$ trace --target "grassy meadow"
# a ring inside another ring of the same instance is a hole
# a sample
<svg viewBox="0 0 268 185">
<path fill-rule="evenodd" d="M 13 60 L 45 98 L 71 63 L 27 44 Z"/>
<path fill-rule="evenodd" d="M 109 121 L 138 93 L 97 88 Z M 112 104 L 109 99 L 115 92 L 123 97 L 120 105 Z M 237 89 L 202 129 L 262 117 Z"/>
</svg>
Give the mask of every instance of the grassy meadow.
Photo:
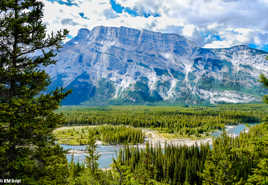
<svg viewBox="0 0 268 185">
<path fill-rule="evenodd" d="M 56 130 L 53 132 L 59 144 L 80 145 L 87 145 L 88 143 L 89 138 L 93 136 L 98 140 L 102 141 L 105 144 L 134 144 L 143 143 L 144 141 L 144 135 L 141 129 L 124 126 L 100 125 L 102 126 L 90 127 L 92 126 L 77 127 L 68 129 L 68 128 L 64 129 L 60 129 Z"/>
</svg>

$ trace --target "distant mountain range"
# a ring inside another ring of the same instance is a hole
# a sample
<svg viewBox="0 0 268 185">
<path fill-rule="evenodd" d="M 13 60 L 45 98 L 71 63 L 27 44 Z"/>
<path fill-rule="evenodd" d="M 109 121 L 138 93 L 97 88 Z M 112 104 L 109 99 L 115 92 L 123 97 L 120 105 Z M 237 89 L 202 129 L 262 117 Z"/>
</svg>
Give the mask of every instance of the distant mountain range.
<svg viewBox="0 0 268 185">
<path fill-rule="evenodd" d="M 57 87 L 62 86 L 67 89 L 72 89 L 72 94 L 67 97 L 62 104 L 71 105 L 87 104 L 92 105 L 119 104 L 202 104 L 229 103 L 244 103 L 261 101 L 261 97 L 267 92 L 258 81 L 260 73 L 262 73 L 268 76 L 268 61 L 264 60 L 268 53 L 260 50 L 250 48 L 244 45 L 235 46 L 230 48 L 220 49 L 214 49 L 200 48 L 193 43 L 182 36 L 175 34 L 166 34 L 144 30 L 143 31 L 125 27 L 106 27 L 100 26 L 90 30 L 84 29 L 80 29 L 78 35 L 65 44 L 56 57 L 57 63 L 46 68 L 52 82 L 47 91 L 52 90 Z"/>
</svg>

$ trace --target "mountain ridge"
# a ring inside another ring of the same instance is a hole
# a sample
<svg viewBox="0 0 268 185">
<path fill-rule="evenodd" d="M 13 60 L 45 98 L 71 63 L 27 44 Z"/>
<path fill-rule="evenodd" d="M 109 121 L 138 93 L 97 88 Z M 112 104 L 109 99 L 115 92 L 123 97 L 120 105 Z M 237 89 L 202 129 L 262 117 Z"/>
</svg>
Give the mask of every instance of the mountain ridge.
<svg viewBox="0 0 268 185">
<path fill-rule="evenodd" d="M 245 45 L 234 46 L 229 48 L 221 48 L 217 49 L 205 48 L 201 48 L 192 42 L 180 35 L 157 32 L 153 32 L 146 30 L 140 30 L 124 27 L 109 27 L 99 26 L 91 30 L 85 29 L 80 29 L 77 36 L 65 43 L 58 53 L 55 59 L 58 61 L 55 66 L 50 66 L 45 69 L 50 76 L 52 82 L 48 89 L 51 90 L 58 86 L 62 86 L 67 89 L 73 89 L 73 93 L 64 100 L 63 104 L 75 105 L 82 104 L 131 104 L 164 103 L 171 104 L 175 103 L 186 104 L 198 104 L 233 103 L 246 103 L 260 101 L 262 95 L 267 92 L 258 81 L 259 74 L 268 74 L 268 63 L 265 59 L 267 52 L 251 48 Z"/>
</svg>

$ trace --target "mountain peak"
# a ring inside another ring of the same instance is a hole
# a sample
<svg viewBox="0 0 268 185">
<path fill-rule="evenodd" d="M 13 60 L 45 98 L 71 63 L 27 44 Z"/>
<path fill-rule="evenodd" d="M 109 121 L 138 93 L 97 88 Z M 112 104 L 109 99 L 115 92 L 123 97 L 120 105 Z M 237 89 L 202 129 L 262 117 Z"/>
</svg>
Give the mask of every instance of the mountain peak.
<svg viewBox="0 0 268 185">
<path fill-rule="evenodd" d="M 113 43 L 117 47 L 122 47 L 125 49 L 131 49 L 129 50 L 137 49 L 141 52 L 149 51 L 155 50 L 159 52 L 177 52 L 181 55 L 185 54 L 187 49 L 190 51 L 192 47 L 197 47 L 194 43 L 188 40 L 184 37 L 177 34 L 172 33 L 168 34 L 168 33 L 155 32 L 147 30 L 140 30 L 132 28 L 124 27 L 125 26 L 117 27 L 113 27 L 97 26 L 97 27 L 92 28 L 89 41 L 101 44 L 106 42 Z M 179 52 L 179 48 L 181 48 L 180 50 Z"/>
<path fill-rule="evenodd" d="M 200 48 L 182 36 L 175 34 L 162 33 L 136 29 L 125 27 L 112 27 L 98 26 L 89 31 L 88 29 L 80 29 L 78 35 L 67 44 L 65 44 L 56 57 L 57 64 L 46 69 L 52 79 L 52 83 L 49 88 L 51 89 L 58 86 L 62 86 L 67 89 L 72 89 L 73 93 L 64 100 L 65 104 L 100 104 L 108 103 L 138 103 L 171 102 L 191 104 L 228 102 L 233 103 L 252 102 L 260 100 L 262 95 L 267 93 L 258 82 L 259 74 L 263 74 L 268 76 L 268 61 L 264 59 L 266 54 L 258 50 L 252 49 L 245 45 L 219 49 Z"/>
<path fill-rule="evenodd" d="M 83 40 L 89 36 L 90 34 L 90 30 L 89 30 L 86 28 L 83 28 L 79 29 L 79 30 L 76 36 L 68 42 L 68 44 L 81 40 Z"/>
<path fill-rule="evenodd" d="M 78 34 L 80 34 L 87 33 L 87 34 L 91 31 L 89 29 L 85 28 L 80 28 L 78 32 Z"/>
</svg>

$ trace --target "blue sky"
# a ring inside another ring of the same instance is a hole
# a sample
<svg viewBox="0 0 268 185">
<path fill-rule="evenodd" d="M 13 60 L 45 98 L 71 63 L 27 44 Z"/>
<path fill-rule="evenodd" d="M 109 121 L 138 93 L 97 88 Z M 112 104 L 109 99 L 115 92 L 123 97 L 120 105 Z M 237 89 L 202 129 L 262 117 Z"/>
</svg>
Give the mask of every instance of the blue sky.
<svg viewBox="0 0 268 185">
<path fill-rule="evenodd" d="M 241 44 L 246 44 L 252 47 L 268 51 L 268 23 L 267 19 L 268 13 L 268 0 L 176 0 L 42 0 L 45 6 L 44 20 L 47 24 L 49 31 L 54 31 L 60 28 L 67 28 L 70 32 L 68 39 L 76 35 L 80 28 L 85 28 L 92 29 L 93 27 L 102 25 L 107 26 L 126 26 L 139 29 L 145 29 L 163 32 L 176 33 L 184 36 L 203 47 L 215 48 L 228 47 Z"/>
<path fill-rule="evenodd" d="M 160 17 L 160 14 L 156 13 L 152 13 L 144 11 L 141 12 L 134 8 L 133 9 L 131 8 L 122 6 L 121 4 L 116 2 L 116 0 L 110 0 L 110 2 L 112 10 L 119 14 L 123 14 L 121 13 L 125 12 L 131 16 L 135 17 L 140 16 L 147 18 L 151 16 L 156 17 Z"/>
</svg>

